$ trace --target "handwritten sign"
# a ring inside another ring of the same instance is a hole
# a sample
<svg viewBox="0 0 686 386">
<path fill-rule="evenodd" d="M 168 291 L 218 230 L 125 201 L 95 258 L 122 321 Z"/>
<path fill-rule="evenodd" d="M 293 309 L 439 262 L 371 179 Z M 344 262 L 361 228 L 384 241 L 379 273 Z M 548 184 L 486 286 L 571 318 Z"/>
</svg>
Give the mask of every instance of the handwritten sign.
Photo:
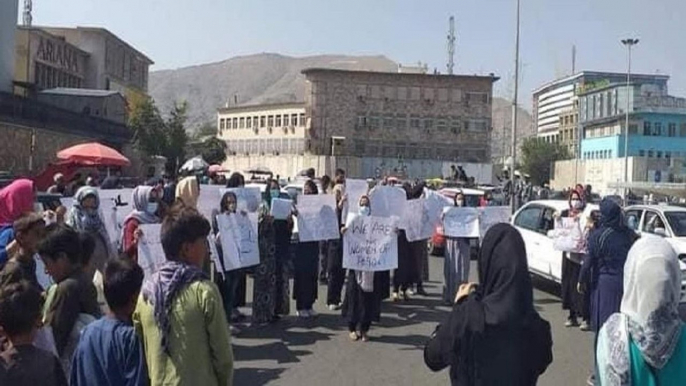
<svg viewBox="0 0 686 386">
<path fill-rule="evenodd" d="M 351 219 L 343 238 L 344 247 L 343 268 L 364 271 L 387 271 L 398 267 L 398 252 L 396 228 L 397 219 L 369 216 L 357 216 Z"/>
<path fill-rule="evenodd" d="M 237 269 L 256 265 L 260 263 L 259 255 L 258 232 L 258 215 L 255 213 L 247 213 L 246 215 L 240 214 L 224 214 L 217 216 L 217 220 L 223 253 L 223 264 L 224 270 L 229 271 Z"/>
<path fill-rule="evenodd" d="M 388 186 L 377 186 L 370 192 L 371 212 L 375 217 L 395 217 L 399 219 L 404 214 L 404 207 L 407 200 L 406 192 L 400 188 Z"/>
<path fill-rule="evenodd" d="M 440 214 L 435 214 L 435 218 L 431 218 L 430 216 L 434 215 L 430 210 L 426 199 L 421 198 L 419 199 L 409 200 L 406 202 L 404 214 L 401 223 L 406 233 L 407 240 L 411 242 L 415 241 L 428 239 L 432 237 L 435 227 L 435 220 L 440 219 Z"/>
<path fill-rule="evenodd" d="M 121 229 L 123 222 L 126 217 L 133 209 L 133 198 L 132 200 L 133 189 L 126 188 L 128 189 L 116 189 L 112 190 L 108 189 L 98 189 L 98 193 L 100 200 L 100 206 L 104 213 L 107 213 L 109 209 L 114 208 L 116 209 L 116 221 L 118 229 Z"/>
<path fill-rule="evenodd" d="M 551 236 L 553 239 L 553 249 L 560 251 L 578 253 L 585 253 L 584 248 L 582 226 L 579 220 L 580 219 L 564 217 L 565 218 L 558 218 L 555 222 L 555 229 L 551 232 Z"/>
<path fill-rule="evenodd" d="M 335 199 L 334 195 L 302 195 L 298 197 L 297 209 L 298 213 L 297 221 L 298 223 L 299 241 L 304 242 L 337 239 L 340 237 Z"/>
<path fill-rule="evenodd" d="M 148 277 L 157 271 L 166 261 L 165 254 L 162 247 L 160 235 L 161 231 L 161 224 L 142 224 L 138 227 L 142 232 L 142 236 L 138 244 L 138 263 L 141 267 L 146 277 Z"/>
<path fill-rule="evenodd" d="M 480 237 L 483 238 L 491 227 L 499 223 L 508 223 L 511 215 L 511 211 L 510 207 L 506 206 L 498 206 L 496 207 L 485 207 L 479 208 L 479 223 Z"/>
<path fill-rule="evenodd" d="M 474 238 L 479 238 L 479 213 L 476 208 L 456 207 L 449 207 L 444 213 L 443 217 L 444 235 L 451 237 Z"/>
<path fill-rule="evenodd" d="M 367 181 L 363 180 L 350 179 L 346 179 L 346 189 L 347 199 L 346 203 L 343 208 L 342 214 L 342 218 L 346 219 L 349 213 L 357 214 L 359 211 L 359 201 L 362 196 L 367 194 L 368 190 L 368 185 Z"/>
<path fill-rule="evenodd" d="M 113 206 L 110 207 L 100 208 L 100 216 L 104 224 L 111 243 L 115 245 L 119 245 L 120 241 L 120 237 L 122 230 L 123 224 L 119 224 L 117 217 L 117 208 Z"/>
<path fill-rule="evenodd" d="M 212 232 L 207 237 L 209 248 L 210 258 L 214 265 L 216 271 L 221 275 L 224 280 L 225 278 L 225 274 L 221 264 L 222 264 L 218 250 Z"/>
<path fill-rule="evenodd" d="M 220 210 L 220 205 L 221 197 L 220 192 L 223 188 L 218 185 L 200 185 L 199 197 L 198 198 L 197 209 L 205 218 L 210 219 L 214 210 Z"/>
<path fill-rule="evenodd" d="M 278 220 L 286 220 L 291 215 L 293 207 L 293 200 L 288 199 L 273 198 L 271 202 L 271 208 L 270 212 L 271 216 Z"/>
<path fill-rule="evenodd" d="M 232 192 L 236 195 L 237 199 L 237 207 L 239 211 L 244 211 L 252 213 L 257 212 L 262 201 L 262 195 L 259 187 L 246 187 L 242 188 L 228 188 L 219 190 L 222 197 L 227 192 Z"/>
</svg>

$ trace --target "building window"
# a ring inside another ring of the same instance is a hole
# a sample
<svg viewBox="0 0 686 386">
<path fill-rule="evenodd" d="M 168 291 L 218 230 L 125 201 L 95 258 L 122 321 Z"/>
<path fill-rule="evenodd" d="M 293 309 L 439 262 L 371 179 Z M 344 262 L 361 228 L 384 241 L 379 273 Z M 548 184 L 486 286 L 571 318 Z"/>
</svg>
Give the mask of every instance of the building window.
<svg viewBox="0 0 686 386">
<path fill-rule="evenodd" d="M 460 120 L 459 117 L 452 117 L 452 119 L 450 121 L 450 125 L 451 131 L 455 134 L 457 134 L 461 132 L 462 125 Z"/>
<path fill-rule="evenodd" d="M 252 128 L 252 117 L 247 117 L 246 120 L 246 128 Z"/>
<path fill-rule="evenodd" d="M 298 126 L 298 120 L 297 122 L 298 116 L 298 114 L 291 114 L 291 125 L 294 126 Z"/>
<path fill-rule="evenodd" d="M 437 125 L 437 130 L 442 131 L 448 130 L 447 129 L 448 123 L 446 117 L 439 117 L 437 120 L 436 127 Z"/>
<path fill-rule="evenodd" d="M 645 150 L 639 150 L 639 156 L 641 157 L 645 157 Z"/>
<path fill-rule="evenodd" d="M 245 118 L 243 117 L 241 117 L 239 121 L 239 127 L 240 129 L 244 129 L 245 127 Z"/>
<path fill-rule="evenodd" d="M 662 134 L 662 126 L 661 122 L 655 122 L 654 125 L 653 132 L 653 136 L 661 136 Z"/>
<path fill-rule="evenodd" d="M 420 126 L 420 118 L 417 116 L 411 116 L 410 119 L 410 127 L 413 128 L 419 128 Z"/>
<path fill-rule="evenodd" d="M 266 127 L 266 116 L 261 116 L 260 119 L 260 128 L 262 128 Z"/>
<path fill-rule="evenodd" d="M 682 123 L 680 126 L 680 136 L 682 137 L 686 137 L 686 123 Z"/>
<path fill-rule="evenodd" d="M 652 135 L 651 127 L 651 123 L 648 121 L 644 121 L 644 127 L 643 134 L 644 136 L 648 136 Z"/>
<path fill-rule="evenodd" d="M 281 115 L 277 115 L 276 117 L 275 126 L 277 127 L 281 127 L 282 125 L 281 126 L 282 117 Z"/>
<path fill-rule="evenodd" d="M 287 127 L 290 126 L 289 121 L 289 116 L 288 114 L 284 114 L 283 117 L 283 125 Z"/>
<path fill-rule="evenodd" d="M 612 106 L 613 108 L 612 99 L 612 91 L 608 91 L 610 92 L 607 92 L 606 103 L 606 112 L 607 110 L 606 116 L 611 116 L 613 115 Z"/>
<path fill-rule="evenodd" d="M 629 134 L 637 134 L 638 130 L 638 125 L 636 124 L 630 124 L 629 127 Z"/>
<path fill-rule="evenodd" d="M 300 114 L 299 115 L 299 126 L 304 127 L 305 125 L 305 115 L 306 114 L 302 113 Z"/>
<path fill-rule="evenodd" d="M 662 158 L 662 151 L 657 151 L 656 153 L 656 157 L 658 158 Z"/>
<path fill-rule="evenodd" d="M 406 100 L 407 98 L 407 88 L 405 87 L 398 87 L 397 90 L 397 95 L 399 100 Z"/>
<path fill-rule="evenodd" d="M 420 99 L 421 91 L 419 87 L 411 87 L 410 90 L 410 100 L 414 100 L 415 101 Z"/>
<path fill-rule="evenodd" d="M 393 122 L 394 120 L 392 116 L 387 116 L 383 118 L 383 127 L 386 129 L 392 129 L 393 127 Z"/>
<path fill-rule="evenodd" d="M 396 118 L 396 125 L 397 129 L 406 129 L 407 125 L 407 120 L 406 115 L 402 114 L 403 115 L 398 115 Z"/>
<path fill-rule="evenodd" d="M 221 118 L 223 119 L 220 119 L 220 130 L 221 130 L 225 129 L 225 119 Z"/>
<path fill-rule="evenodd" d="M 233 129 L 237 129 L 238 127 L 238 118 L 233 118 Z"/>
<path fill-rule="evenodd" d="M 653 150 L 649 150 L 648 153 L 647 152 L 649 158 L 653 158 L 654 156 L 654 152 Z"/>
<path fill-rule="evenodd" d="M 676 123 L 669 123 L 668 126 L 668 136 L 671 137 L 675 137 L 676 135 Z"/>
<path fill-rule="evenodd" d="M 488 103 L 488 95 L 487 93 L 475 92 L 467 92 L 465 95 L 465 100 L 468 102 L 484 103 Z"/>
<path fill-rule="evenodd" d="M 671 152 L 669 151 L 665 151 L 665 157 L 666 159 L 670 159 L 672 156 Z"/>
<path fill-rule="evenodd" d="M 267 118 L 267 127 L 273 127 L 274 125 L 274 117 L 273 115 L 269 115 Z"/>
<path fill-rule="evenodd" d="M 369 126 L 370 130 L 378 129 L 380 121 L 378 117 L 370 117 L 369 120 Z"/>
</svg>

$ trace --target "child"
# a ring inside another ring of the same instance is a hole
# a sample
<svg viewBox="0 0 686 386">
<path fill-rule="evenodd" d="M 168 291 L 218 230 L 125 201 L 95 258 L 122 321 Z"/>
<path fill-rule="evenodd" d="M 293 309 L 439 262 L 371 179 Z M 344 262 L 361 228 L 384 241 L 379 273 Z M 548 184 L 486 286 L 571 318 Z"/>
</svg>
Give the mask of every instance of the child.
<svg viewBox="0 0 686 386">
<path fill-rule="evenodd" d="M 104 280 L 104 293 L 110 310 L 105 317 L 89 325 L 83 330 L 72 361 L 70 385 L 123 385 L 131 386 L 148 384 L 148 377 L 141 345 L 133 328 L 131 318 L 136 305 L 143 279 L 143 271 L 137 264 L 129 259 L 115 259 L 106 264 Z"/>
<path fill-rule="evenodd" d="M 45 224 L 42 216 L 35 213 L 31 213 L 23 216 L 14 222 L 13 226 L 15 234 L 15 239 L 18 246 L 16 251 L 7 263 L 0 274 L 0 286 L 12 282 L 16 282 L 23 279 L 28 281 L 40 291 L 44 290 L 39 283 L 36 274 L 36 262 L 34 259 L 38 242 L 42 238 L 45 228 Z"/>
<path fill-rule="evenodd" d="M 152 385 L 231 385 L 233 376 L 233 357 L 228 326 L 225 316 L 220 293 L 215 284 L 210 281 L 200 269 L 208 253 L 207 237 L 210 231 L 210 224 L 195 210 L 177 204 L 163 221 L 161 229 L 161 242 L 167 261 L 145 281 L 133 317 L 134 326 L 143 340 L 143 345 Z"/>
<path fill-rule="evenodd" d="M 47 271 L 56 284 L 51 287 L 48 293 L 45 309 L 44 322 L 52 328 L 56 347 L 66 372 L 70 366 L 72 354 L 78 340 L 78 334 L 84 326 L 100 316 L 96 290 L 89 276 L 84 273 L 82 265 L 84 257 L 83 251 L 86 238 L 81 238 L 77 232 L 65 225 L 53 225 L 48 227 L 45 239 L 39 244 L 38 251 L 45 265 Z"/>
<path fill-rule="evenodd" d="M 32 344 L 40 322 L 41 292 L 25 280 L 20 282 L 9 284 L 0 289 L 0 333 L 9 340 L 9 347 L 0 354 L 0 385 L 24 385 L 67 386 L 67 381 L 58 358 L 49 352 L 36 347 Z"/>
</svg>

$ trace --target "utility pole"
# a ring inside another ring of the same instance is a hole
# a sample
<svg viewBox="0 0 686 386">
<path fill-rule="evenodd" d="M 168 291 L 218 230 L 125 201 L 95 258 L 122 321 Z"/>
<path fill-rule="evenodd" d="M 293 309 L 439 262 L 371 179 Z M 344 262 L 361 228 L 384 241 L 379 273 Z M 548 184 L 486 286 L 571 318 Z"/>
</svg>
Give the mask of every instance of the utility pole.
<svg viewBox="0 0 686 386">
<path fill-rule="evenodd" d="M 510 176 L 511 186 L 511 192 L 514 193 L 516 191 L 515 186 L 516 154 L 517 141 L 516 136 L 518 113 L 518 94 L 519 72 L 519 57 L 520 35 L 520 0 L 517 0 L 516 19 L 516 32 L 515 55 L 514 91 L 512 109 L 512 118 L 511 151 L 512 163 Z M 516 211 L 516 201 L 514 196 L 512 196 L 511 203 L 512 212 Z"/>
<path fill-rule="evenodd" d="M 574 75 L 576 71 L 575 72 L 576 62 L 576 47 L 574 44 L 572 47 L 572 75 Z"/>
<path fill-rule="evenodd" d="M 449 30 L 447 38 L 448 61 L 447 66 L 447 75 L 454 75 L 454 63 L 455 43 L 456 39 L 455 35 L 454 20 L 454 16 L 449 17 Z"/>
<path fill-rule="evenodd" d="M 639 39 L 630 39 L 621 40 L 622 44 L 628 48 L 627 54 L 628 60 L 626 90 L 626 105 L 625 118 L 624 141 L 624 181 L 625 185 L 624 190 L 624 202 L 627 202 L 628 188 L 629 179 L 628 178 L 628 163 L 629 155 L 628 151 L 629 135 L 629 120 L 630 98 L 631 58 L 632 47 L 639 43 Z"/>
</svg>

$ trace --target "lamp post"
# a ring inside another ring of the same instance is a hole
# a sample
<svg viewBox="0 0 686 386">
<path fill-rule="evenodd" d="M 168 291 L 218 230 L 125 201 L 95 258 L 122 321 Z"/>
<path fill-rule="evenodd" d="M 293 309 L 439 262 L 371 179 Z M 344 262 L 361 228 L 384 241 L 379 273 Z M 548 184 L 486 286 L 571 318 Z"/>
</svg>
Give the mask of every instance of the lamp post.
<svg viewBox="0 0 686 386">
<path fill-rule="evenodd" d="M 512 164 L 510 172 L 511 190 L 512 194 L 515 190 L 515 182 L 514 178 L 516 165 L 516 147 L 517 142 L 516 137 L 516 133 L 518 114 L 517 106 L 518 102 L 519 60 L 520 34 L 520 0 L 517 0 L 516 7 L 517 5 L 516 14 L 516 32 L 515 55 L 514 89 L 512 112 L 511 156 L 512 160 Z M 513 194 L 511 197 L 511 208 L 513 214 L 516 209 L 516 201 Z"/>
<path fill-rule="evenodd" d="M 631 52 L 633 46 L 639 43 L 639 39 L 634 39 L 630 38 L 621 40 L 621 43 L 628 48 L 627 54 L 628 60 L 627 74 L 626 91 L 626 100 L 625 123 L 624 153 L 625 158 L 624 159 L 624 201 L 626 202 L 628 191 L 628 162 L 629 156 L 628 152 L 629 134 L 629 121 L 630 99 L 630 88 L 631 66 Z"/>
</svg>

